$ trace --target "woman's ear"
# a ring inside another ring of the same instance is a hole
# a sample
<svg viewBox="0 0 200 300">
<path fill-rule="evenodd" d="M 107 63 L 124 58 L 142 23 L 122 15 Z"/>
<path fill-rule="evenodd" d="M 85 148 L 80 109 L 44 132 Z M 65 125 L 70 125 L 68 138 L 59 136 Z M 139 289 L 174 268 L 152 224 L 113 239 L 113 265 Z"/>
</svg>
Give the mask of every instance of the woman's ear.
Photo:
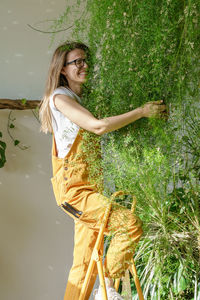
<svg viewBox="0 0 200 300">
<path fill-rule="evenodd" d="M 66 77 L 66 73 L 65 68 L 64 66 L 61 70 L 61 74 L 65 75 Z"/>
</svg>

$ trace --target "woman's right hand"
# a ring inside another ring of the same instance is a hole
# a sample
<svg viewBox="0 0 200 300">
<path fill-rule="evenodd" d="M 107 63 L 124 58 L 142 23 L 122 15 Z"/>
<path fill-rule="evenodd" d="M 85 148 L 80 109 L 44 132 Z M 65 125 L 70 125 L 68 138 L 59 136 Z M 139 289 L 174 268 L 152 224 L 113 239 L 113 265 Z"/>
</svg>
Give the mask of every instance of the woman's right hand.
<svg viewBox="0 0 200 300">
<path fill-rule="evenodd" d="M 167 112 L 167 108 L 165 104 L 163 104 L 163 100 L 159 100 L 157 101 L 153 101 L 145 103 L 142 107 L 143 111 L 143 116 L 150 118 L 148 117 L 160 118 L 165 117 Z"/>
</svg>

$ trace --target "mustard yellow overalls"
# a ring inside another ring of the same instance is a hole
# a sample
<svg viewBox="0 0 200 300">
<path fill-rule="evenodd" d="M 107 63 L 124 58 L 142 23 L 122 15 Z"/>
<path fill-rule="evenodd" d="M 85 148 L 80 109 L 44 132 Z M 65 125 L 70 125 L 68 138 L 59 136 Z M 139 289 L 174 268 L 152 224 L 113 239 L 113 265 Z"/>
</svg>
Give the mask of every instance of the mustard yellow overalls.
<svg viewBox="0 0 200 300">
<path fill-rule="evenodd" d="M 69 274 L 68 281 L 65 293 L 64 300 L 78 300 L 81 289 L 97 236 L 100 225 L 106 208 L 108 203 L 109 199 L 98 192 L 96 186 L 90 183 L 88 179 L 88 167 L 85 161 L 83 152 L 81 147 L 83 140 L 82 134 L 84 130 L 80 129 L 72 146 L 65 158 L 58 158 L 56 148 L 55 139 L 53 138 L 52 154 L 53 176 L 51 180 L 57 204 L 68 214 L 75 220 L 75 228 L 73 264 Z M 105 263 L 105 276 L 115 278 L 121 277 L 128 266 L 128 261 L 132 258 L 135 246 L 139 240 L 142 233 L 141 223 L 140 219 L 133 214 L 130 210 L 118 205 L 113 205 L 106 230 L 114 235 L 107 253 Z M 96 278 L 97 270 L 95 270 L 88 289 L 85 300 L 89 299 Z"/>
</svg>

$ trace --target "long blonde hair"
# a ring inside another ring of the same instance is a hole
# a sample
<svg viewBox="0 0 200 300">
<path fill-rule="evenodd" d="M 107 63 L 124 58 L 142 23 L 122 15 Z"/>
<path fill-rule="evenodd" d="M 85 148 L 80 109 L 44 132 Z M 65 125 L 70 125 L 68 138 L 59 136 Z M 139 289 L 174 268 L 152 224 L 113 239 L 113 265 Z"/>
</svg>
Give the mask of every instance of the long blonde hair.
<svg viewBox="0 0 200 300">
<path fill-rule="evenodd" d="M 53 92 L 57 87 L 62 86 L 68 86 L 68 83 L 66 77 L 62 74 L 61 73 L 62 68 L 66 65 L 66 62 L 67 54 L 71 51 L 75 49 L 81 49 L 88 53 L 89 51 L 88 47 L 84 44 L 79 42 L 65 42 L 65 43 L 59 46 L 55 51 L 52 58 L 49 69 L 46 84 L 44 95 L 42 100 L 40 104 L 39 115 L 41 123 L 41 131 L 46 132 L 44 133 L 51 132 L 52 132 L 52 121 L 49 103 L 50 97 Z"/>
</svg>

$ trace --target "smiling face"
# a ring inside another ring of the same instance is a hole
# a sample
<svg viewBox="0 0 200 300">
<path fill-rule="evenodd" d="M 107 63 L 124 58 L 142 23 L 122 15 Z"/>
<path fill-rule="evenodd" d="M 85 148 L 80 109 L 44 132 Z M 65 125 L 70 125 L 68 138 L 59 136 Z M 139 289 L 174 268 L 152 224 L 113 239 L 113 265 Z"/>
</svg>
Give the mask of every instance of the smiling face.
<svg viewBox="0 0 200 300">
<path fill-rule="evenodd" d="M 65 76 L 68 82 L 70 88 L 74 86 L 75 85 L 79 85 L 81 86 L 86 80 L 88 66 L 85 62 L 84 65 L 82 67 L 78 68 L 75 63 L 74 61 L 73 63 L 69 64 L 64 67 L 63 68 L 61 73 Z M 66 63 L 71 62 L 79 58 L 85 59 L 86 57 L 85 51 L 81 49 L 74 49 L 67 54 Z"/>
</svg>

